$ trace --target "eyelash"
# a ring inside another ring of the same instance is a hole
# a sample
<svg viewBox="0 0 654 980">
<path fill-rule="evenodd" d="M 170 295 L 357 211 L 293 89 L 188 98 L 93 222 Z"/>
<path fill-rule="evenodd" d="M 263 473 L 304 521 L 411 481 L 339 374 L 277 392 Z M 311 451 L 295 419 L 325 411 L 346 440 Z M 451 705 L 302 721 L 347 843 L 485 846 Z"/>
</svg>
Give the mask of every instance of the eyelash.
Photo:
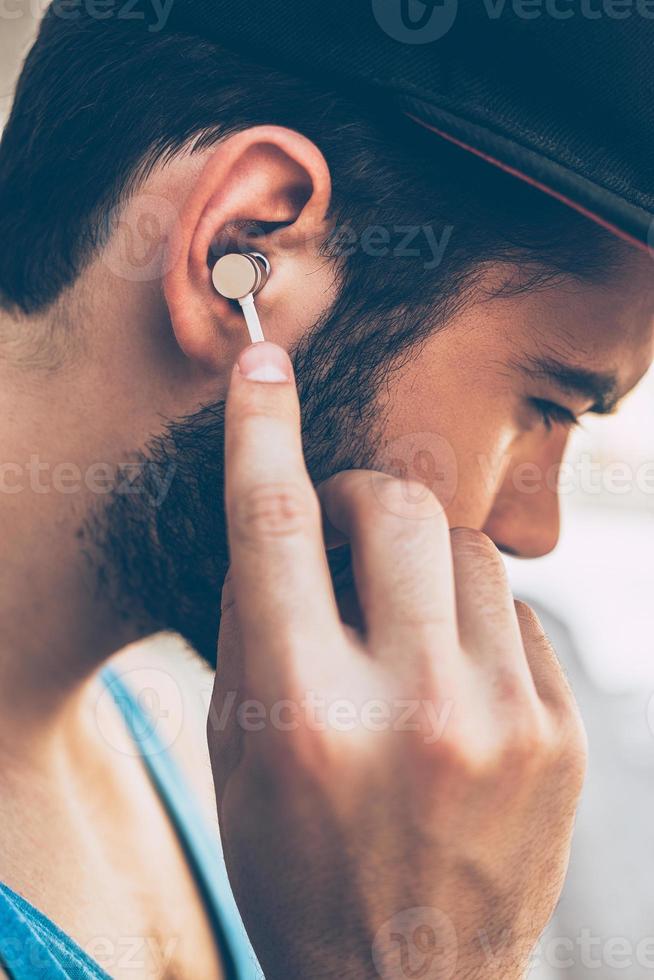
<svg viewBox="0 0 654 980">
<path fill-rule="evenodd" d="M 531 398 L 531 403 L 540 416 L 542 422 L 547 430 L 551 431 L 555 425 L 559 425 L 569 429 L 572 429 L 580 424 L 579 419 L 569 410 L 555 403 L 546 400 L 535 398 Z"/>
</svg>

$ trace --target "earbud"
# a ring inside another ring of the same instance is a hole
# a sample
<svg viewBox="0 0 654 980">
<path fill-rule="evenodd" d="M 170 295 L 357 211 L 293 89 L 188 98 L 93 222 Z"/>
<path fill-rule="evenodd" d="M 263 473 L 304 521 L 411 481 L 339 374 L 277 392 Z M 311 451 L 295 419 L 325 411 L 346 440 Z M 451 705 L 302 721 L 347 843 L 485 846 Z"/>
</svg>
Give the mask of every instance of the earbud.
<svg viewBox="0 0 654 980">
<path fill-rule="evenodd" d="M 243 299 L 250 294 L 255 295 L 266 284 L 270 271 L 270 265 L 267 259 L 259 253 L 229 253 L 221 257 L 216 263 L 213 269 L 212 276 L 213 285 L 218 293 L 227 299 L 238 300 Z"/>
<path fill-rule="evenodd" d="M 261 253 L 229 253 L 221 257 L 216 263 L 212 272 L 212 282 L 217 292 L 225 298 L 238 301 L 243 311 L 252 342 L 263 341 L 264 337 L 258 315 L 254 303 L 254 297 L 266 283 L 270 274 L 270 263 Z"/>
</svg>

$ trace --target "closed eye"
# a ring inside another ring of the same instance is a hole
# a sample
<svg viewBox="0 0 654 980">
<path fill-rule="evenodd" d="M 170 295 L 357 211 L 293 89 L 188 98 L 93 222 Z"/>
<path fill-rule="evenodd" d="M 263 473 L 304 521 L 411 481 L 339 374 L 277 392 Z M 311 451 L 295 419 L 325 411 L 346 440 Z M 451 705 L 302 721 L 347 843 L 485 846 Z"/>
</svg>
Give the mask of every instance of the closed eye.
<svg viewBox="0 0 654 980">
<path fill-rule="evenodd" d="M 545 399 L 531 398 L 529 400 L 532 406 L 537 412 L 542 422 L 547 430 L 551 431 L 555 425 L 563 426 L 569 430 L 580 424 L 579 420 L 573 412 L 563 406 Z"/>
</svg>

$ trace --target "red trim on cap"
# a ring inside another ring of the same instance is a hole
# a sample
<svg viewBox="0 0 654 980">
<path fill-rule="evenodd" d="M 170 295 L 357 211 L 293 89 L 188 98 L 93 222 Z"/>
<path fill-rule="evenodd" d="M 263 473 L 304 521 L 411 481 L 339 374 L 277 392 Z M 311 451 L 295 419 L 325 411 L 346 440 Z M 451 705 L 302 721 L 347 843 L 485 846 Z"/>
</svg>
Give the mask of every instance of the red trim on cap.
<svg viewBox="0 0 654 980">
<path fill-rule="evenodd" d="M 598 224 L 613 234 L 644 251 L 650 253 L 650 249 L 647 244 L 629 234 L 562 194 L 533 178 L 470 145 L 463 142 L 450 134 L 427 123 L 410 113 L 405 113 L 409 118 L 420 125 L 444 138 L 450 142 L 503 170 L 554 198 Z"/>
</svg>

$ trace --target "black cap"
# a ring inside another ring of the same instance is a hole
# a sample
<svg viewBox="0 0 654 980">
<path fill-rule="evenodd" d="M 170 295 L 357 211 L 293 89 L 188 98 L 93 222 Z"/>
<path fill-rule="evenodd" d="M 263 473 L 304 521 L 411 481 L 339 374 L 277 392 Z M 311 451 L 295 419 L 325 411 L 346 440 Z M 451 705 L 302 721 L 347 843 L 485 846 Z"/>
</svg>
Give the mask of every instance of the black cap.
<svg viewBox="0 0 654 980">
<path fill-rule="evenodd" d="M 247 55 L 249 59 L 330 84 L 347 85 L 351 96 L 387 100 L 389 113 L 400 112 L 434 133 L 434 139 L 445 138 L 551 194 L 642 249 L 654 245 L 654 76 L 654 0 L 173 0 L 166 29 L 197 35 Z"/>
</svg>

